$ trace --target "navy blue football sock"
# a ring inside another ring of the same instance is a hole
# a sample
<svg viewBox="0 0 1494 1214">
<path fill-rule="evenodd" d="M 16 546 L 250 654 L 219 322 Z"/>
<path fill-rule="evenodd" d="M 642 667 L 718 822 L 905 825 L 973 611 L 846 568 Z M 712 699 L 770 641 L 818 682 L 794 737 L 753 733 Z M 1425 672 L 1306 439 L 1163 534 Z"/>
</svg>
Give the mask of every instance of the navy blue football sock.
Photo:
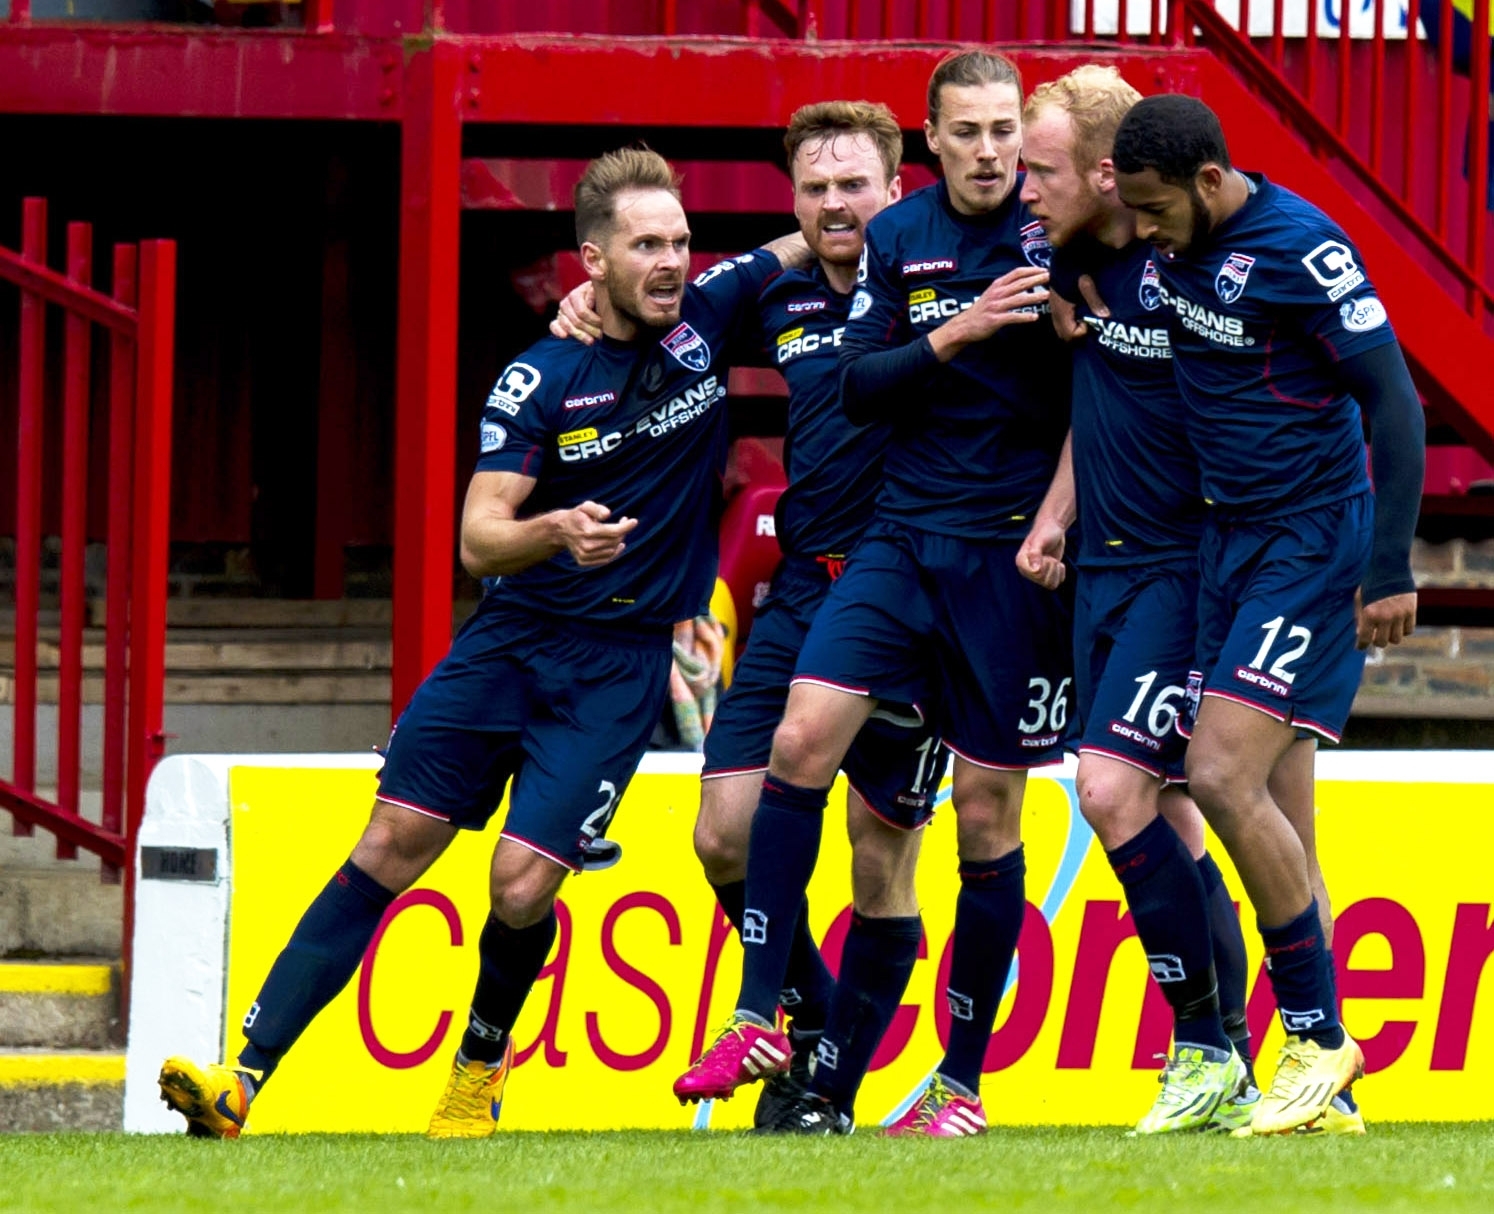
<svg viewBox="0 0 1494 1214">
<path fill-rule="evenodd" d="M 1198 866 L 1167 819 L 1159 815 L 1128 841 L 1106 854 L 1122 886 L 1152 974 L 1174 1012 L 1174 1041 L 1229 1050 L 1232 1045 L 1221 1021 L 1203 882 Z"/>
<path fill-rule="evenodd" d="M 396 897 L 348 859 L 308 907 L 276 961 L 245 1018 L 244 1029 L 248 1044 L 238 1057 L 240 1065 L 262 1073 L 261 1086 L 318 1013 L 340 993 L 355 972 L 386 909 Z"/>
<path fill-rule="evenodd" d="M 1254 1084 L 1252 1045 L 1246 1015 L 1247 985 L 1248 979 L 1246 950 L 1238 914 L 1217 864 L 1207 852 L 1197 862 L 1205 893 L 1221 1016 L 1225 1031 L 1245 1064 L 1250 1082 Z"/>
<path fill-rule="evenodd" d="M 719 905 L 733 927 L 740 934 L 745 903 L 745 880 L 739 880 L 721 884 L 711 883 L 711 887 L 716 896 Z"/>
<path fill-rule="evenodd" d="M 469 1014 L 469 1025 L 463 1036 L 460 1051 L 464 1059 L 494 1065 L 502 1060 L 510 1031 L 548 955 L 556 935 L 557 921 L 553 907 L 544 918 L 525 928 L 512 928 L 490 913 L 479 940 L 480 970 Z"/>
<path fill-rule="evenodd" d="M 985 1055 L 1025 914 L 1025 858 L 1021 845 L 1011 853 L 989 862 L 961 861 L 959 869 L 961 886 L 957 901 L 950 970 L 946 994 L 951 1015 L 949 1044 L 937 1071 L 969 1091 L 978 1093 Z"/>
<path fill-rule="evenodd" d="M 853 914 L 825 1027 L 816 1054 L 816 1064 L 809 1090 L 830 1100 L 837 1110 L 852 1116 L 856 1094 L 907 987 L 915 963 L 921 932 L 919 916 L 874 918 Z"/>
<path fill-rule="evenodd" d="M 824 963 L 809 927 L 807 901 L 802 904 L 779 1001 L 782 1007 L 792 1016 L 794 1024 L 802 1033 L 814 1033 L 823 1028 L 835 980 Z M 745 881 L 736 881 L 712 887 L 723 910 L 740 935 L 745 904 Z"/>
<path fill-rule="evenodd" d="M 779 1002 L 798 1030 L 808 1033 L 823 1029 L 836 982 L 824 961 L 810 929 L 807 899 L 802 902 L 791 946 L 783 986 L 779 994 Z"/>
<path fill-rule="evenodd" d="M 760 801 L 753 820 L 749 844 L 745 903 L 741 932 L 744 954 L 742 987 L 736 1007 L 752 1012 L 771 1023 L 775 1018 L 801 916 L 805 893 L 817 859 L 828 788 L 803 788 L 769 775 L 764 780 Z"/>
<path fill-rule="evenodd" d="M 1311 1039 L 1328 1050 L 1343 1046 L 1344 1033 L 1339 1020 L 1332 962 L 1324 943 L 1315 898 L 1307 909 L 1291 921 L 1281 926 L 1259 928 L 1266 950 L 1268 973 L 1283 1025 L 1288 1034 Z"/>
</svg>

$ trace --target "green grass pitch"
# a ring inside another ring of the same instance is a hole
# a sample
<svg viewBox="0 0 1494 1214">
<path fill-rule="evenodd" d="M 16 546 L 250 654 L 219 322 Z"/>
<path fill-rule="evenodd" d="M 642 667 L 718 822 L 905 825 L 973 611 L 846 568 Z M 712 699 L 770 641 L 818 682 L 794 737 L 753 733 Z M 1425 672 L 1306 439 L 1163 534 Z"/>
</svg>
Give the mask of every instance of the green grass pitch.
<svg viewBox="0 0 1494 1214">
<path fill-rule="evenodd" d="M 414 1136 L 260 1136 L 234 1143 L 110 1134 L 19 1135 L 0 1138 L 0 1207 L 8 1211 L 310 1211 L 643 1211 L 647 1214 L 708 1214 L 731 1211 L 845 1211 L 890 1214 L 1012 1208 L 1035 1211 L 1184 1210 L 1286 1214 L 1290 1211 L 1494 1211 L 1494 1123 L 1375 1125 L 1366 1138 L 1235 1140 L 1196 1136 L 1128 1141 L 1115 1129 L 998 1129 L 975 1141 L 886 1140 L 865 1132 L 848 1139 L 763 1139 L 720 1133 L 507 1133 L 482 1142 L 433 1143 Z"/>
</svg>

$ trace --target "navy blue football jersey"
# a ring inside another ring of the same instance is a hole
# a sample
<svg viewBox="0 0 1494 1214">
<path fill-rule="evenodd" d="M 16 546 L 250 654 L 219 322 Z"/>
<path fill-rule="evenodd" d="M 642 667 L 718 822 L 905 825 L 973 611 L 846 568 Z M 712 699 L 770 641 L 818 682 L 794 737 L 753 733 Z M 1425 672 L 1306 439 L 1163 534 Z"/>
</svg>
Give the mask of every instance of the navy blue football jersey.
<svg viewBox="0 0 1494 1214">
<path fill-rule="evenodd" d="M 1074 345 L 1072 421 L 1073 453 L 1079 509 L 1078 565 L 1092 567 L 1136 564 L 1179 555 L 1195 556 L 1203 519 L 1197 460 L 1187 439 L 1185 409 L 1174 378 L 1172 353 L 1154 249 L 1140 240 L 1116 250 L 1084 235 L 1055 251 L 1051 269 L 1053 291 L 1076 304 L 1090 332 Z M 1091 276 L 1110 316 L 1097 318 L 1083 304 L 1076 282 L 1084 274 Z"/>
<path fill-rule="evenodd" d="M 727 348 L 756 320 L 757 295 L 780 267 L 775 256 L 760 250 L 709 268 L 686 289 L 679 323 L 666 332 L 648 331 L 631 343 L 603 338 L 589 348 L 569 339 L 545 338 L 503 371 L 484 408 L 478 471 L 518 472 L 537 481 L 521 512 L 526 517 L 592 500 L 638 521 L 620 557 L 605 566 L 582 570 L 567 552 L 489 583 L 488 593 L 555 615 L 633 625 L 668 625 L 702 611 L 717 573 L 717 539 L 712 494 L 718 490 L 726 453 Z"/>
<path fill-rule="evenodd" d="M 847 554 L 869 522 L 882 484 L 882 461 L 890 430 L 886 425 L 853 426 L 840 409 L 837 363 L 853 298 L 835 291 L 817 264 L 809 271 L 788 271 L 769 282 L 760 299 L 761 326 L 769 361 L 784 375 L 790 395 L 785 457 L 788 486 L 777 504 L 776 535 L 785 554 L 809 557 Z"/>
<path fill-rule="evenodd" d="M 1024 536 L 1050 482 L 1069 422 L 1070 358 L 1047 318 L 1046 303 L 1038 322 L 1006 326 L 988 339 L 969 346 L 932 372 L 927 388 L 906 401 L 902 418 L 895 418 L 884 464 L 885 485 L 877 508 L 883 517 L 910 522 L 925 530 L 956 536 L 999 538 Z M 860 286 L 854 298 L 844 341 L 843 360 L 906 345 L 927 335 L 971 304 L 995 279 L 1020 266 L 1048 266 L 1052 251 L 1041 227 L 1019 200 L 1020 180 L 1000 208 L 983 216 L 965 216 L 952 207 L 943 181 L 915 192 L 876 216 L 868 226 Z"/>
<path fill-rule="evenodd" d="M 1252 173 L 1253 193 L 1244 206 L 1179 257 L 1159 261 L 1164 300 L 1170 309 L 1175 371 L 1189 415 L 1189 434 L 1200 461 L 1204 496 L 1235 515 L 1266 518 L 1323 505 L 1369 489 L 1360 411 L 1334 370 L 1338 362 L 1395 340 L 1388 316 L 1345 233 L 1316 206 Z"/>
</svg>

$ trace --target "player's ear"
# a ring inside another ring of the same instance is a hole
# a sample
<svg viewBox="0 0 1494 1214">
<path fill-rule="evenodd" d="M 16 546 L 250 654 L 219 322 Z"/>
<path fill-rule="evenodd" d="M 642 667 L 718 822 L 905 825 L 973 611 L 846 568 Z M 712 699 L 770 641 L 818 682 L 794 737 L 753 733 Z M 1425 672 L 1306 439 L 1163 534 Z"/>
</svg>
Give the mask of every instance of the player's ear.
<svg viewBox="0 0 1494 1214">
<path fill-rule="evenodd" d="M 1103 157 L 1094 171 L 1096 188 L 1102 193 L 1109 194 L 1116 190 L 1115 172 L 1113 160 L 1109 157 Z"/>
<path fill-rule="evenodd" d="M 924 125 L 924 131 L 927 145 L 931 153 L 937 157 L 940 153 L 936 124 L 931 120 L 926 119 Z"/>
<path fill-rule="evenodd" d="M 607 269 L 606 255 L 600 246 L 593 242 L 587 241 L 580 246 L 580 255 L 583 267 L 590 279 L 594 282 L 605 281 Z"/>
<path fill-rule="evenodd" d="M 1216 162 L 1206 162 L 1198 171 L 1194 179 L 1196 188 L 1201 196 L 1207 200 L 1216 196 L 1222 188 L 1228 172 Z"/>
<path fill-rule="evenodd" d="M 902 184 L 900 175 L 894 175 L 889 184 L 887 193 L 888 193 L 889 202 L 897 202 L 902 196 Z"/>
</svg>

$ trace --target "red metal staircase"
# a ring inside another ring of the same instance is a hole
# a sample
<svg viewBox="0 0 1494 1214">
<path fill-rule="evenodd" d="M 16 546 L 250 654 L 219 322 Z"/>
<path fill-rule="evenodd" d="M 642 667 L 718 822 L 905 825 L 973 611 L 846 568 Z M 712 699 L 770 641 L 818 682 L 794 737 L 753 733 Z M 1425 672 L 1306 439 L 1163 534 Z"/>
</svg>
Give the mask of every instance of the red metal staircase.
<svg viewBox="0 0 1494 1214">
<path fill-rule="evenodd" d="M 395 701 L 398 705 L 448 644 L 455 463 L 454 420 L 458 244 L 464 187 L 485 179 L 476 161 L 530 162 L 534 172 L 477 205 L 565 208 L 542 184 L 545 162 L 577 161 L 623 139 L 646 136 L 673 154 L 737 173 L 745 183 L 723 210 L 760 213 L 773 189 L 761 166 L 778 158 L 776 132 L 799 104 L 835 95 L 885 99 L 904 120 L 916 153 L 928 70 L 954 44 L 992 41 L 1012 51 L 1029 85 L 1099 57 L 1114 63 L 1142 91 L 1194 91 L 1219 110 L 1239 162 L 1261 168 L 1330 209 L 1361 246 L 1395 319 L 1434 422 L 1433 433 L 1477 473 L 1494 455 L 1494 405 L 1482 190 L 1468 188 L 1487 172 L 1488 43 L 1475 38 L 1470 63 L 1460 66 L 1448 46 L 1416 37 L 1417 9 L 1452 13 L 1450 0 L 1411 0 L 1412 37 L 1337 38 L 1329 27 L 1343 4 L 1258 0 L 1222 5 L 1256 36 L 1245 37 L 1220 17 L 1212 0 L 966 0 L 565 0 L 311 0 L 284 9 L 288 24 L 272 29 L 30 22 L 28 4 L 16 0 L 0 30 L 0 114 L 331 120 L 399 125 L 402 151 L 395 497 Z M 1494 521 L 1494 497 L 1442 492 L 1428 499 L 1428 512 L 1483 527 Z M 1383 0 L 1355 1 L 1375 18 L 1400 8 Z M 1472 4 L 1474 28 L 1486 28 L 1489 0 Z M 1308 27 L 1295 33 L 1283 23 L 1303 9 Z"/>
</svg>

